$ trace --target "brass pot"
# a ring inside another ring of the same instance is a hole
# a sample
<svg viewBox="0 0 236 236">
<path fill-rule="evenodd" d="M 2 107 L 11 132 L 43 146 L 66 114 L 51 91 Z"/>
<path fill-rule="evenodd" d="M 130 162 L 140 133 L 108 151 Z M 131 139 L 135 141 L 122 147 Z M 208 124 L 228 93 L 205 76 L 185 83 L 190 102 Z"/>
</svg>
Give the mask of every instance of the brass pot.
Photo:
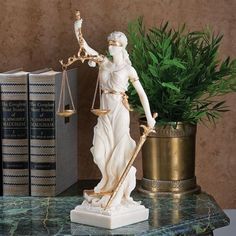
<svg viewBox="0 0 236 236">
<path fill-rule="evenodd" d="M 139 191 L 150 196 L 155 196 L 159 194 L 171 194 L 180 195 L 188 193 L 199 192 L 201 188 L 196 184 L 195 169 L 195 146 L 197 126 L 187 123 L 177 122 L 179 123 L 170 123 L 166 125 L 156 125 L 155 129 L 157 133 L 153 133 L 148 136 L 146 141 L 143 146 L 142 151 L 143 173 L 143 177 Z M 145 121 L 142 120 L 139 122 L 145 124 Z"/>
</svg>

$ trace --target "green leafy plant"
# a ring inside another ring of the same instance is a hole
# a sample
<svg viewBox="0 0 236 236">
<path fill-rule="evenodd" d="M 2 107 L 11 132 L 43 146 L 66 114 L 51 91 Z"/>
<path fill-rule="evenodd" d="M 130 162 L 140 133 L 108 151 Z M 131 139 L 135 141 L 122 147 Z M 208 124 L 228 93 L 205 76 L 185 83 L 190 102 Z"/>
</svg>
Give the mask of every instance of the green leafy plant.
<svg viewBox="0 0 236 236">
<path fill-rule="evenodd" d="M 128 34 L 130 49 L 130 58 L 134 67 L 138 72 L 140 80 L 146 92 L 153 112 L 157 111 L 159 115 L 158 121 L 163 123 L 172 122 L 188 122 L 196 124 L 198 122 L 207 120 L 215 123 L 215 120 L 220 117 L 221 113 L 228 111 L 225 100 L 220 100 L 219 96 L 236 91 L 236 60 L 231 60 L 229 57 L 222 61 L 218 60 L 218 50 L 223 36 L 218 34 L 214 34 L 207 28 L 201 31 L 187 31 L 185 25 L 177 29 L 170 28 L 168 22 L 158 27 L 154 27 L 146 31 L 141 18 L 136 21 L 129 24 Z M 143 112 L 138 96 L 133 86 L 129 86 L 129 100 L 134 109 L 142 114 Z"/>
</svg>

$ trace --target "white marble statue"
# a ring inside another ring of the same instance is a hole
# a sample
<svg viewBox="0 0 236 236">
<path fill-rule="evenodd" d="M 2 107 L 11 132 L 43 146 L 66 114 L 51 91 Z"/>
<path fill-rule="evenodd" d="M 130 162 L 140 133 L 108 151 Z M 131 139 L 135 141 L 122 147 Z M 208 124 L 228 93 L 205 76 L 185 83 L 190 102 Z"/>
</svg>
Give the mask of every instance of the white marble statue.
<svg viewBox="0 0 236 236">
<path fill-rule="evenodd" d="M 108 114 L 104 115 L 98 116 L 97 123 L 94 129 L 93 145 L 91 149 L 94 161 L 100 170 L 102 175 L 102 179 L 94 189 L 94 195 L 84 194 L 85 200 L 82 206 L 89 208 L 91 211 L 98 212 L 105 207 L 113 190 L 132 155 L 135 149 L 136 145 L 135 141 L 130 137 L 130 121 L 129 106 L 126 93 L 129 83 L 132 83 L 138 94 L 146 116 L 148 127 L 154 127 L 155 121 L 151 114 L 148 100 L 140 82 L 136 71 L 132 66 L 128 53 L 126 49 L 127 43 L 127 38 L 123 32 L 113 32 L 108 37 L 108 50 L 113 59 L 108 59 L 107 57 L 97 53 L 94 49 L 91 48 L 80 34 L 81 31 L 82 19 L 77 19 L 74 25 L 75 33 L 80 45 L 82 45 L 85 52 L 89 55 L 93 55 L 93 59 L 89 60 L 88 64 L 91 66 L 99 65 L 99 80 L 102 91 L 100 104 L 100 108 L 109 110 Z M 112 215 L 113 212 L 128 206 L 130 208 L 135 207 L 140 204 L 135 202 L 130 195 L 136 184 L 136 168 L 132 166 L 116 196 L 113 200 L 107 213 L 103 213 Z"/>
</svg>

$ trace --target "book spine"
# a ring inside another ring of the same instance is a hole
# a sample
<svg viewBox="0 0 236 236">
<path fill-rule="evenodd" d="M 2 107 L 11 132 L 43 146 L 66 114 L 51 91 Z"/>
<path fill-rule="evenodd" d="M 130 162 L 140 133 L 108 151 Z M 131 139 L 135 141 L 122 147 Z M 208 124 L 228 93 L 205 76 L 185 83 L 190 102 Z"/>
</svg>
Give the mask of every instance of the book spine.
<svg viewBox="0 0 236 236">
<path fill-rule="evenodd" d="M 28 133 L 28 115 L 27 92 L 27 74 L 19 76 L 0 76 L 1 96 L 1 132 L 2 140 L 1 144 L 2 154 L 2 163 L 3 185 L 3 196 L 24 196 L 29 195 L 29 156 Z"/>
<path fill-rule="evenodd" d="M 29 77 L 29 99 L 30 121 L 30 169 L 31 191 L 31 196 L 55 196 L 56 184 L 56 164 L 55 121 L 55 76 L 45 76 L 40 75 L 30 74 Z"/>
</svg>

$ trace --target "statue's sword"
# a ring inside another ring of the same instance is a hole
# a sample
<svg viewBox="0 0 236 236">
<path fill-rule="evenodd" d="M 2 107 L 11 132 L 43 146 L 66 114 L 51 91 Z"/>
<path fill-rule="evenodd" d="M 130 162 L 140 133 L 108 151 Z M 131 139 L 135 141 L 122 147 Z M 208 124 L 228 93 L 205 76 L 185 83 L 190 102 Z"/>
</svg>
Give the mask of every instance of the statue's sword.
<svg viewBox="0 0 236 236">
<path fill-rule="evenodd" d="M 130 160 L 127 165 L 123 172 L 112 193 L 109 199 L 105 208 L 105 211 L 110 206 L 113 200 L 116 196 L 120 188 L 125 180 L 125 179 L 128 174 L 131 167 L 139 152 L 144 143 L 145 142 L 148 135 L 153 132 L 154 133 L 156 132 L 155 129 L 152 128 L 144 125 L 140 125 L 144 130 L 142 136 L 141 136 L 139 141 Z M 154 113 L 153 116 L 154 120 L 158 115 L 157 113 Z"/>
</svg>

